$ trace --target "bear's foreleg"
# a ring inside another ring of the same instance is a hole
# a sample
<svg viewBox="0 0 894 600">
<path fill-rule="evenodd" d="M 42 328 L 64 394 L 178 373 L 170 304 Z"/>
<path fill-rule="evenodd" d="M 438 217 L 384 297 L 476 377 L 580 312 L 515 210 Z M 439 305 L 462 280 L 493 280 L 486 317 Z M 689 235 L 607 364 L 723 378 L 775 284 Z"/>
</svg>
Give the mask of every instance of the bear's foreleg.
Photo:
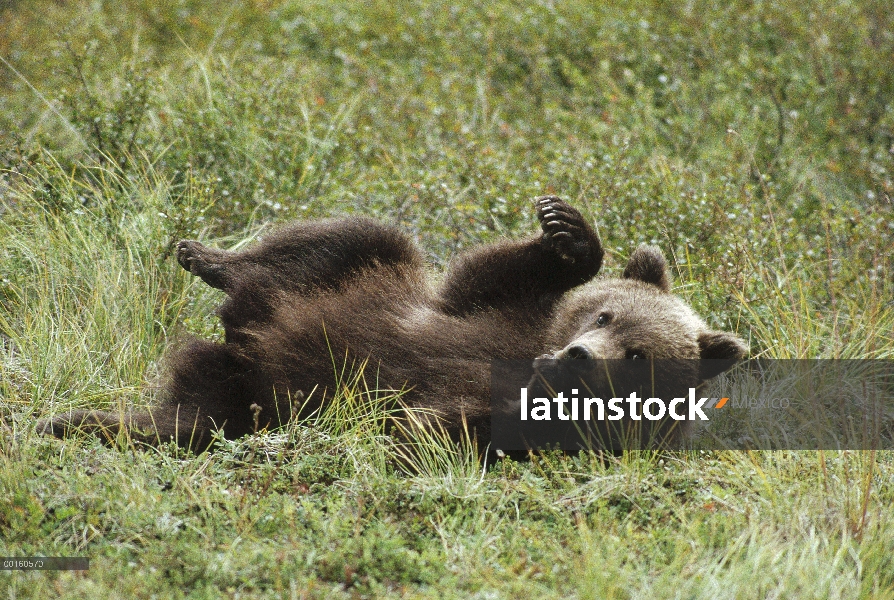
<svg viewBox="0 0 894 600">
<path fill-rule="evenodd" d="M 544 196 L 536 200 L 537 215 L 542 231 L 539 236 L 517 242 L 502 242 L 467 253 L 455 260 L 445 279 L 439 295 L 442 310 L 451 314 L 467 315 L 482 309 L 510 307 L 526 307 L 548 313 L 555 302 L 567 291 L 588 281 L 597 274 L 602 264 L 603 250 L 598 236 L 578 211 L 555 196 Z"/>
</svg>

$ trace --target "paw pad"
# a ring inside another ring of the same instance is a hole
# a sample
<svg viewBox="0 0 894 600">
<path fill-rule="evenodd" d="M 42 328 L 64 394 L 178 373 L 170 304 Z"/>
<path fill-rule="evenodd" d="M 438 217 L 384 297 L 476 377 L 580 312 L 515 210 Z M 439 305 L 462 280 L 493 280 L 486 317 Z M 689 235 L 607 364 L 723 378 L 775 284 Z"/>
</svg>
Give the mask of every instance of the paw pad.
<svg viewBox="0 0 894 600">
<path fill-rule="evenodd" d="M 589 237 L 586 224 L 581 214 L 575 209 L 555 196 L 544 196 L 536 199 L 537 214 L 543 233 L 543 242 L 545 246 L 566 262 L 573 263 L 580 259 L 586 258 L 589 254 Z"/>
</svg>

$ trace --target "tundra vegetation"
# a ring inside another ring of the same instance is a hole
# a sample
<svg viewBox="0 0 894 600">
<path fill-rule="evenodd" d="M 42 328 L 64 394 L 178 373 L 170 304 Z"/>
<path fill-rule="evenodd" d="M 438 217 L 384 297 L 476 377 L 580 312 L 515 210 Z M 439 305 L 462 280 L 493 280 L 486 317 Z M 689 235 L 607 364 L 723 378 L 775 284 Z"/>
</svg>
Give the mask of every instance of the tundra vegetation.
<svg viewBox="0 0 894 600">
<path fill-rule="evenodd" d="M 222 333 L 213 311 L 222 296 L 176 267 L 174 243 L 181 238 L 211 240 L 234 249 L 287 219 L 363 214 L 398 224 L 415 236 L 438 268 L 462 248 L 536 230 L 530 198 L 561 193 L 597 225 L 606 249 L 605 273 L 617 274 L 640 242 L 661 246 L 673 268 L 673 288 L 714 328 L 739 333 L 758 357 L 894 359 L 894 204 L 894 14 L 882 0 L 699 3 L 623 2 L 407 2 L 143 0 L 96 1 L 6 0 L 0 6 L 0 556 L 89 556 L 85 572 L 0 572 L 3 597 L 267 597 L 894 598 L 894 454 L 888 451 L 628 453 L 610 460 L 548 453 L 483 469 L 472 446 L 417 432 L 412 453 L 384 428 L 384 407 L 371 372 L 345 370 L 341 400 L 310 426 L 260 433 L 199 456 L 168 446 L 144 451 L 122 436 L 111 449 L 88 437 L 61 441 L 35 434 L 35 421 L 70 408 L 120 410 L 152 404 L 166 349 L 191 335 L 219 339 Z"/>
</svg>

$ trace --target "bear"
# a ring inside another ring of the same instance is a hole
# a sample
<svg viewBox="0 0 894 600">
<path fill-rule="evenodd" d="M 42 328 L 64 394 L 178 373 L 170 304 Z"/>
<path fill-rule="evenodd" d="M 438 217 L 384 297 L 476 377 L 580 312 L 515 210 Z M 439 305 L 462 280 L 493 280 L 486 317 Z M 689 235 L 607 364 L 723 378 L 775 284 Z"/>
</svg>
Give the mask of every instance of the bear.
<svg viewBox="0 0 894 600">
<path fill-rule="evenodd" d="M 375 389 L 399 391 L 402 405 L 430 410 L 453 437 L 469 430 L 484 445 L 490 438 L 490 364 L 495 359 L 533 361 L 539 358 L 676 359 L 721 359 L 714 371 L 699 373 L 700 382 L 714 376 L 746 355 L 745 343 L 732 333 L 710 330 L 686 303 L 671 293 L 667 262 L 659 249 L 643 245 L 632 254 L 621 278 L 596 278 L 605 256 L 600 238 L 577 209 L 552 194 L 534 200 L 540 232 L 520 240 L 505 240 L 469 250 L 452 260 L 440 285 L 434 286 L 419 247 L 397 227 L 362 217 L 292 223 L 268 236 L 253 247 L 239 252 L 212 249 L 196 241 L 180 241 L 175 252 L 180 266 L 227 296 L 218 312 L 224 331 L 224 343 L 198 339 L 188 343 L 168 357 L 169 373 L 162 387 L 161 404 L 149 412 L 115 413 L 80 409 L 38 423 L 38 430 L 61 438 L 78 429 L 112 440 L 124 426 L 133 439 L 150 444 L 171 441 L 196 451 L 208 449 L 216 429 L 228 440 L 313 415 L 338 392 L 348 373 L 363 366 Z"/>
</svg>

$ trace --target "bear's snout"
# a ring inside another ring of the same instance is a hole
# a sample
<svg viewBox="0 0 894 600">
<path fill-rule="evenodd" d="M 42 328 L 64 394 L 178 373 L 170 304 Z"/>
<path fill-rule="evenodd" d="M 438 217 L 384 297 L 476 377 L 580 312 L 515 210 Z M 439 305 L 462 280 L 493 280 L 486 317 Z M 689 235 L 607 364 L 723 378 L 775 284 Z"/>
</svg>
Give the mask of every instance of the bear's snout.
<svg viewBox="0 0 894 600">
<path fill-rule="evenodd" d="M 562 359 L 593 359 L 594 357 L 593 353 L 585 345 L 576 343 L 571 345 L 570 345 L 558 353 L 557 358 Z"/>
<path fill-rule="evenodd" d="M 603 331 L 590 331 L 573 339 L 562 349 L 553 356 L 556 360 L 575 359 L 579 360 L 584 359 L 594 360 L 599 359 L 623 358 L 623 351 L 619 351 L 615 340 L 607 339 Z"/>
</svg>

